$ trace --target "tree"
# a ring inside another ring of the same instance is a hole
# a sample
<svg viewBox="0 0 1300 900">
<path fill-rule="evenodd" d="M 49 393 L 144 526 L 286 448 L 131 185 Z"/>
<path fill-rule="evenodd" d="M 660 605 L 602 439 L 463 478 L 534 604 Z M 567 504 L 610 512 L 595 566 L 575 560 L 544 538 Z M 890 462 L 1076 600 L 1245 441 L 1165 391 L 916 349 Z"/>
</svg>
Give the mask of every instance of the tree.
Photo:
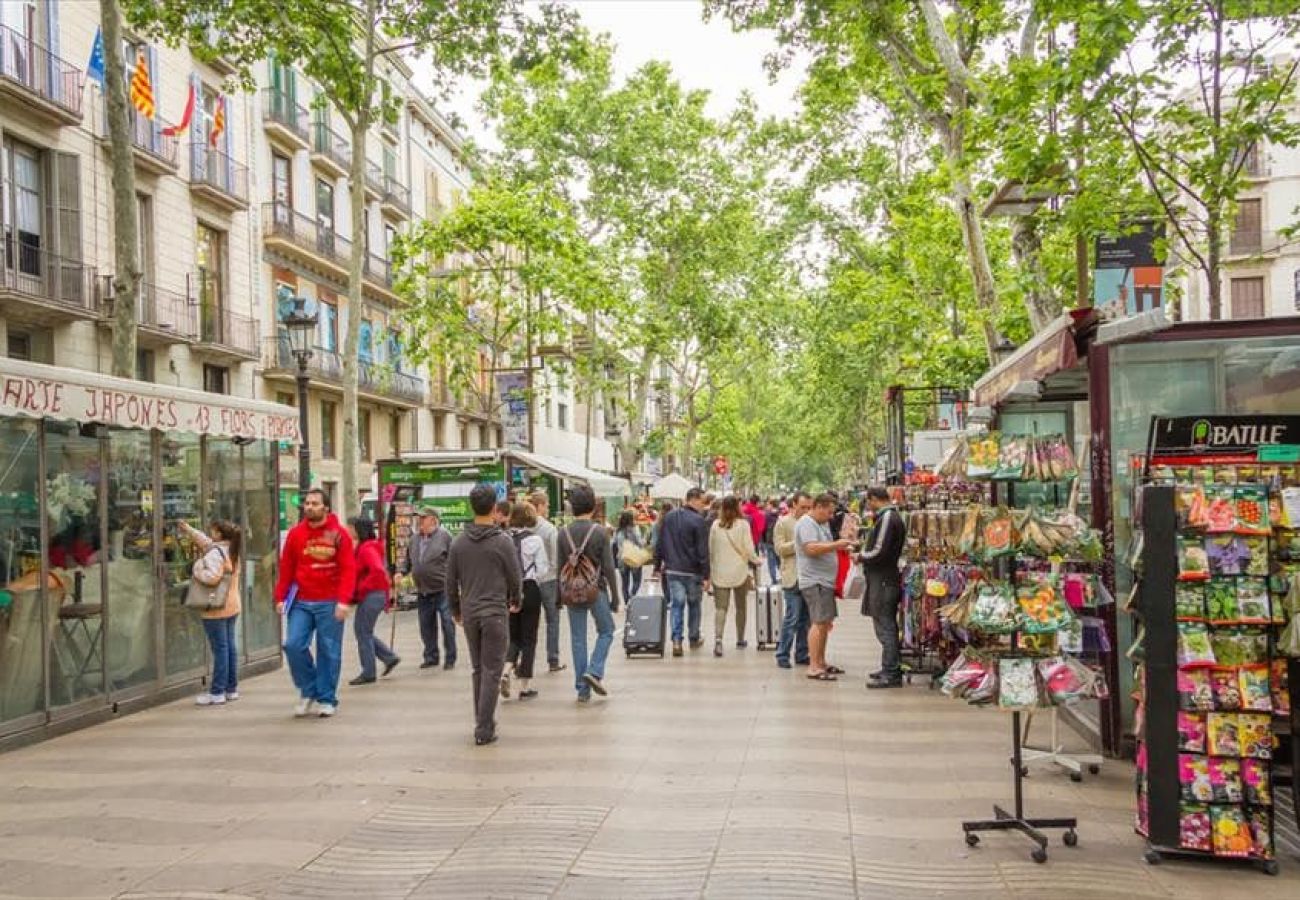
<svg viewBox="0 0 1300 900">
<path fill-rule="evenodd" d="M 344 341 L 343 402 L 342 513 L 350 516 L 358 502 L 357 384 L 364 267 L 368 241 L 364 231 L 366 144 L 371 128 L 395 116 L 400 99 L 387 88 L 387 60 L 402 53 L 417 52 L 427 56 L 436 83 L 444 88 L 454 76 L 480 74 L 500 58 L 517 61 L 538 53 L 545 40 L 562 33 L 573 14 L 550 4 L 526 9 L 523 0 L 300 0 L 291 4 L 268 0 L 130 0 L 136 21 L 172 43 L 184 41 L 237 64 L 247 82 L 250 66 L 272 54 L 279 60 L 297 62 L 347 124 L 353 150 L 350 167 L 351 249 L 348 280 L 349 322 Z"/>
<path fill-rule="evenodd" d="M 117 0 L 100 0 L 104 53 L 106 111 L 111 153 L 111 180 L 113 203 L 114 257 L 112 349 L 112 374 L 117 377 L 134 379 L 137 373 L 136 354 L 139 288 L 142 275 L 138 256 L 138 205 L 135 189 L 134 157 L 127 104 L 126 80 L 122 49 L 122 16 Z"/>
</svg>

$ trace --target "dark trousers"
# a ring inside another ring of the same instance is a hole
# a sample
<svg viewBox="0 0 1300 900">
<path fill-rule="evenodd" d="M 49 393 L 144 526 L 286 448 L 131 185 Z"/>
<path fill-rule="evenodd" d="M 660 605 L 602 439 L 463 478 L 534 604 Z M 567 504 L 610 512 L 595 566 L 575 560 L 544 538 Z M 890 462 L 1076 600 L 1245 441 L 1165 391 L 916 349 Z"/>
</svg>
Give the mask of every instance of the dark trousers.
<svg viewBox="0 0 1300 900">
<path fill-rule="evenodd" d="M 509 615 L 510 646 L 508 660 L 514 667 L 514 674 L 519 678 L 531 679 L 533 675 L 537 641 L 542 610 L 542 594 L 536 581 L 526 580 L 523 584 L 523 597 L 520 610 Z"/>
<path fill-rule="evenodd" d="M 354 621 L 354 634 L 357 642 L 361 676 L 370 679 L 376 678 L 376 657 L 386 665 L 397 659 L 397 655 L 379 638 L 375 636 L 376 624 L 386 605 L 386 594 L 381 591 L 375 591 L 367 594 L 357 606 Z"/>
<path fill-rule="evenodd" d="M 483 613 L 464 619 L 464 630 L 472 667 L 472 696 L 475 718 L 475 739 L 486 739 L 495 734 L 495 715 L 499 694 L 499 684 L 504 668 L 509 641 L 508 615 L 504 612 Z"/>
<path fill-rule="evenodd" d="M 618 567 L 620 573 L 624 602 L 628 601 L 639 593 L 643 576 L 643 569 L 639 567 L 629 567 L 620 563 Z"/>
<path fill-rule="evenodd" d="M 865 604 L 873 621 L 874 631 L 882 649 L 881 671 L 884 680 L 900 680 L 902 673 L 901 668 L 898 614 L 901 596 L 901 589 L 897 573 L 867 571 Z"/>
<path fill-rule="evenodd" d="M 436 665 L 439 661 L 439 624 L 442 628 L 446 663 L 454 664 L 457 658 L 456 633 L 448 599 L 445 592 L 427 593 L 418 594 L 417 609 L 419 628 L 423 646 L 423 661 Z"/>
</svg>

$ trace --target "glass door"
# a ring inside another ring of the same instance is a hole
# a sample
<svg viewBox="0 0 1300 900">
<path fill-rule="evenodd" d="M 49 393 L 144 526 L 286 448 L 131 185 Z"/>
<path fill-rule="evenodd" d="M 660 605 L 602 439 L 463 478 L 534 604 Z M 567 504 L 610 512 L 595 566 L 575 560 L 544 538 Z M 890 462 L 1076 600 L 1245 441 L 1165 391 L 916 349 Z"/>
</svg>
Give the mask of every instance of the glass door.
<svg viewBox="0 0 1300 900">
<path fill-rule="evenodd" d="M 158 599 L 156 589 L 157 510 L 153 458 L 153 433 L 129 429 L 113 429 L 109 431 L 108 508 L 108 555 L 107 568 L 109 607 L 107 646 L 109 683 L 114 693 L 157 682 Z"/>
<path fill-rule="evenodd" d="M 199 615 L 182 605 L 190 580 L 192 565 L 198 554 L 197 546 L 178 529 L 177 522 L 184 521 L 196 528 L 203 528 L 199 498 L 201 467 L 201 445 L 199 435 L 174 432 L 163 437 L 160 451 L 162 479 L 163 555 L 162 564 L 164 673 L 168 680 L 175 681 L 201 674 L 206 659 L 206 640 Z"/>
<path fill-rule="evenodd" d="M 39 723 L 45 707 L 45 650 L 56 618 L 47 608 L 48 596 L 41 588 L 40 516 L 38 495 L 40 458 L 39 426 L 35 421 L 4 416 L 0 421 L 0 732 Z"/>
<path fill-rule="evenodd" d="M 276 571 L 278 540 L 277 515 L 274 490 L 276 481 L 277 445 L 264 441 L 259 441 L 243 448 L 241 486 L 244 499 L 246 557 L 244 566 L 247 577 L 246 601 L 243 614 L 243 632 L 248 658 L 254 659 L 278 654 L 280 642 L 280 621 L 274 610 L 273 593 Z"/>
</svg>

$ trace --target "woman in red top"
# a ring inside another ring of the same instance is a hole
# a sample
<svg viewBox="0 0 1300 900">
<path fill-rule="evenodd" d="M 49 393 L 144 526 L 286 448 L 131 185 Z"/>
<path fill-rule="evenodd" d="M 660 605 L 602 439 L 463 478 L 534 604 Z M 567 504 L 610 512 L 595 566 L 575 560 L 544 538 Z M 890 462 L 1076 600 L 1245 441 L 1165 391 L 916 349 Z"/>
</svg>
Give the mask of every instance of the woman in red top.
<svg viewBox="0 0 1300 900">
<path fill-rule="evenodd" d="M 382 675 L 388 675 L 400 662 L 400 658 L 374 634 L 376 622 L 387 606 L 391 585 L 380 543 L 377 539 L 375 521 L 364 517 L 355 517 L 349 521 L 349 530 L 355 547 L 356 573 L 354 633 L 358 644 L 361 673 L 348 683 L 354 686 L 376 682 L 376 657 L 384 664 Z"/>
</svg>

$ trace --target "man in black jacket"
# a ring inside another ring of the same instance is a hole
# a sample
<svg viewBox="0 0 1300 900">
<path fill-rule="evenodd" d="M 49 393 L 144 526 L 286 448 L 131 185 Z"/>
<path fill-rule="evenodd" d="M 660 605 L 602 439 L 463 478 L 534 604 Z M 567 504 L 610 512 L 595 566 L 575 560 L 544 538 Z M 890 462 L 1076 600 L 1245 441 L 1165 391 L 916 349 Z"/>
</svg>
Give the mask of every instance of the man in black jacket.
<svg viewBox="0 0 1300 900">
<path fill-rule="evenodd" d="M 875 516 L 873 528 L 859 558 L 864 570 L 866 586 L 861 612 L 872 617 L 876 636 L 882 647 L 882 670 L 870 675 L 867 685 L 869 689 L 901 687 L 902 675 L 900 658 L 898 613 L 901 596 L 899 561 L 906 541 L 906 527 L 901 514 L 891 503 L 887 490 L 879 485 L 867 490 L 867 502 Z"/>
<path fill-rule="evenodd" d="M 697 649 L 703 645 L 700 630 L 702 592 L 707 591 L 710 573 L 709 562 L 709 524 L 704 515 L 709 506 L 703 491 L 697 487 L 688 490 L 683 506 L 670 512 L 663 518 L 655 548 L 655 567 L 664 577 L 666 595 L 671 603 L 672 623 L 673 657 L 681 657 L 684 626 L 683 611 L 685 607 L 691 649 Z"/>
</svg>

